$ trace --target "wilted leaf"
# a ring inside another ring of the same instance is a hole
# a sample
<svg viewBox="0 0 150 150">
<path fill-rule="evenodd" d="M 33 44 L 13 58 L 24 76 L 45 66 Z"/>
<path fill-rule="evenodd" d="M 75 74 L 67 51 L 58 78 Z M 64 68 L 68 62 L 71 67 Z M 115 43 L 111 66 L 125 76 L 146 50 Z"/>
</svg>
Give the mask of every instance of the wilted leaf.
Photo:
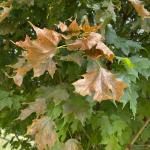
<svg viewBox="0 0 150 150">
<path fill-rule="evenodd" d="M 21 109 L 21 113 L 19 117 L 18 118 L 18 119 L 23 120 L 27 118 L 29 116 L 34 112 L 36 112 L 37 115 L 39 116 L 39 115 L 44 113 L 46 109 L 46 100 L 42 98 L 37 99 L 35 100 L 37 101 L 29 103 L 29 106 L 26 108 L 22 110 Z"/>
<path fill-rule="evenodd" d="M 93 96 L 93 99 L 97 101 L 107 100 L 109 99 L 113 99 L 117 101 L 120 101 L 120 99 L 123 95 L 123 91 L 127 86 L 124 82 L 118 79 L 116 79 L 115 75 L 114 75 L 110 72 L 103 68 L 101 68 L 100 71 L 92 71 L 87 73 L 83 75 L 84 79 L 81 79 L 73 83 L 73 84 L 75 87 L 75 91 L 81 95 L 84 96 L 88 95 Z"/>
<path fill-rule="evenodd" d="M 141 16 L 142 19 L 149 17 L 150 17 L 150 13 L 146 8 L 145 10 L 144 6 L 140 0 L 129 0 L 130 3 L 131 1 L 131 3 L 137 12 L 139 16 Z"/>
<path fill-rule="evenodd" d="M 37 34 L 37 39 L 35 40 L 29 40 L 31 39 L 27 36 L 25 40 L 25 41 L 16 42 L 16 46 L 17 45 L 27 50 L 28 51 L 25 51 L 23 56 L 24 56 L 27 61 L 28 64 L 30 64 L 34 71 L 34 77 L 38 77 L 44 73 L 47 70 L 52 77 L 53 77 L 54 74 L 56 69 L 56 62 L 53 61 L 53 56 L 56 54 L 57 50 L 57 46 L 61 38 L 60 34 L 52 30 L 45 29 L 41 29 L 31 24 Z M 25 70 L 23 75 L 27 74 L 26 73 Z M 19 84 L 20 85 L 21 83 L 21 78 Z"/>
<path fill-rule="evenodd" d="M 95 46 L 96 46 L 98 42 L 102 40 L 102 38 L 101 34 L 92 32 L 93 33 L 89 33 L 91 34 L 86 38 L 76 40 L 75 42 L 68 45 L 68 49 L 71 50 L 78 50 L 76 49 L 83 50 L 89 50 Z"/>
<path fill-rule="evenodd" d="M 89 36 L 86 38 L 84 37 L 83 39 L 79 39 L 77 40 L 73 43 L 68 45 L 68 49 L 71 50 L 81 50 L 85 51 L 85 53 L 93 58 L 98 58 L 102 56 L 105 56 L 108 60 L 112 61 L 114 57 L 114 55 L 112 51 L 102 42 L 102 38 L 101 34 L 97 33 L 91 32 Z"/>
<path fill-rule="evenodd" d="M 2 12 L 0 12 L 0 22 L 1 22 L 7 17 L 8 17 L 10 12 L 12 8 L 12 0 L 7 1 L 9 2 L 4 2 L 0 3 L 0 8 L 3 8 Z"/>
<path fill-rule="evenodd" d="M 39 150 L 44 150 L 48 147 L 50 148 L 54 145 L 58 138 L 57 139 L 57 134 L 55 130 L 55 123 L 47 117 L 41 117 L 43 118 L 33 120 L 32 125 L 29 126 L 27 130 L 27 134 L 30 135 L 36 136 L 35 137 L 35 141 Z"/>
<path fill-rule="evenodd" d="M 83 150 L 81 144 L 75 139 L 70 139 L 66 141 L 65 144 L 65 149 L 63 150 Z"/>
</svg>

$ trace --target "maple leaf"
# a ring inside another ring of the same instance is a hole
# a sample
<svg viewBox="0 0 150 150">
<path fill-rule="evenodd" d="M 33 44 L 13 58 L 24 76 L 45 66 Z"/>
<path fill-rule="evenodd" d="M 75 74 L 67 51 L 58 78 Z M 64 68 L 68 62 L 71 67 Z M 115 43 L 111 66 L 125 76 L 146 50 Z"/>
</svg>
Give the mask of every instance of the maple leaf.
<svg viewBox="0 0 150 150">
<path fill-rule="evenodd" d="M 3 8 L 2 12 L 0 14 L 0 22 L 1 22 L 7 17 L 8 17 L 12 8 L 12 0 L 7 1 L 9 2 L 4 2 L 0 3 L 0 8 Z"/>
<path fill-rule="evenodd" d="M 124 82 L 118 79 L 116 79 L 115 75 L 114 75 L 110 72 L 103 68 L 101 68 L 100 71 L 95 70 L 87 73 L 83 75 L 84 79 L 81 79 L 73 83 L 73 84 L 75 87 L 75 91 L 81 95 L 83 96 L 90 95 L 88 96 L 93 96 L 93 99 L 97 101 L 107 100 L 109 99 L 113 99 L 117 101 L 120 101 L 120 99 L 123 95 L 123 91 L 127 86 Z"/>
<path fill-rule="evenodd" d="M 94 58 L 98 58 L 102 56 L 102 55 L 106 56 L 107 59 L 111 61 L 113 60 L 114 56 L 114 54 L 102 41 L 103 38 L 102 38 L 101 34 L 97 33 L 91 32 L 89 36 L 86 39 L 85 37 L 81 39 L 76 40 L 74 43 L 68 44 L 68 49 L 71 50 L 77 50 L 77 49 L 85 51 L 88 55 Z"/>
<path fill-rule="evenodd" d="M 53 59 L 53 56 L 56 54 L 57 50 L 57 46 L 59 42 L 61 39 L 61 35 L 55 31 L 46 29 L 47 28 L 41 29 L 39 28 L 30 23 L 36 32 L 37 36 L 37 39 L 35 40 L 30 40 L 30 39 L 27 35 L 25 41 L 22 41 L 16 42 L 16 45 L 21 47 L 26 50 L 23 55 L 27 61 L 28 65 L 29 63 L 32 69 L 33 67 L 34 73 L 34 77 L 38 77 L 40 76 L 47 70 L 52 77 L 53 77 L 54 74 L 56 69 L 56 63 Z M 22 79 L 21 78 L 18 85 L 21 85 L 22 81 Z M 25 75 L 27 71 L 25 73 L 25 70 L 23 75 Z M 21 75 L 20 78 L 22 77 Z"/>
<path fill-rule="evenodd" d="M 145 10 L 144 6 L 140 0 L 129 0 L 130 3 L 131 1 L 131 3 L 137 12 L 139 16 L 141 16 L 142 19 L 149 17 L 150 17 L 150 13 L 146 8 Z"/>
<path fill-rule="evenodd" d="M 26 108 L 22 110 L 21 109 L 21 113 L 19 117 L 18 118 L 18 119 L 23 120 L 24 120 L 34 112 L 36 112 L 37 115 L 39 116 L 39 115 L 44 113 L 46 109 L 46 100 L 42 98 L 38 98 L 38 99 L 35 100 L 37 101 L 29 103 L 29 106 Z"/>
<path fill-rule="evenodd" d="M 79 142 L 75 139 L 70 139 L 65 142 L 65 146 L 64 150 L 83 150 L 83 149 Z"/>
<path fill-rule="evenodd" d="M 47 148 L 47 147 L 51 148 L 54 145 L 58 138 L 57 139 L 57 134 L 55 130 L 55 123 L 47 117 L 46 116 L 42 117 L 43 118 L 33 120 L 32 124 L 28 127 L 27 132 L 28 135 L 32 135 L 35 136 L 35 141 L 39 150 L 43 150 Z"/>
</svg>

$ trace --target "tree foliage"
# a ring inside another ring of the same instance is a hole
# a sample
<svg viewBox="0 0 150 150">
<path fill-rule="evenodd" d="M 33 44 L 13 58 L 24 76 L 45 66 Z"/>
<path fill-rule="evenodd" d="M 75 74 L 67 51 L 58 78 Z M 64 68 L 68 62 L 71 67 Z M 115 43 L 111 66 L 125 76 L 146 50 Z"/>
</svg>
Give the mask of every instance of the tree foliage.
<svg viewBox="0 0 150 150">
<path fill-rule="evenodd" d="M 150 4 L 149 0 L 142 1 L 136 0 L 55 0 L 2 0 L 0 3 L 0 99 L 0 128 L 4 130 L 4 135 L 0 133 L 1 137 L 13 134 L 12 139 L 5 144 L 4 147 L 9 143 L 13 149 L 28 150 L 99 150 L 120 150 L 139 149 L 144 150 L 148 148 L 150 144 L 150 92 L 149 88 L 150 84 L 150 52 L 149 54 L 150 44 Z"/>
</svg>

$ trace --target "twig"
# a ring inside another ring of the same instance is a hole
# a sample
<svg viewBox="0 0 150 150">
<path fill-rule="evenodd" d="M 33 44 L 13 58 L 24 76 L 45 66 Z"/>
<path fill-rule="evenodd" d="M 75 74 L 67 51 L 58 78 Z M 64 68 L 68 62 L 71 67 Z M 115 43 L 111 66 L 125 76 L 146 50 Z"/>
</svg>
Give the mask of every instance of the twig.
<svg viewBox="0 0 150 150">
<path fill-rule="evenodd" d="M 131 140 L 130 144 L 128 144 L 127 148 L 124 149 L 126 150 L 130 150 L 131 148 L 137 140 L 147 126 L 150 122 L 150 118 L 148 118 L 146 122 L 144 124 L 136 134 L 132 140 Z"/>
</svg>

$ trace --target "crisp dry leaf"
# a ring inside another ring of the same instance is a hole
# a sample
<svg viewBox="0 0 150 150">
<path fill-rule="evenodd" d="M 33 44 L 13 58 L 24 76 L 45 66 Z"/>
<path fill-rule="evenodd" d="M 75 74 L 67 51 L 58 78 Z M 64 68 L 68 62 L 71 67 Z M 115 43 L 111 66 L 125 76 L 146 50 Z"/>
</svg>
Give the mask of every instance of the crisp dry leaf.
<svg viewBox="0 0 150 150">
<path fill-rule="evenodd" d="M 30 23 L 36 32 L 37 35 L 37 39 L 35 40 L 30 40 L 30 39 L 27 35 L 25 41 L 22 41 L 16 42 L 16 45 L 21 47 L 27 51 L 24 52 L 24 56 L 27 61 L 28 64 L 30 64 L 34 71 L 34 77 L 38 77 L 40 76 L 47 70 L 52 77 L 53 77 L 54 74 L 56 69 L 56 62 L 53 61 L 53 56 L 56 54 L 57 50 L 57 46 L 59 42 L 61 39 L 61 35 L 58 33 L 52 30 L 45 29 L 41 29 L 37 27 Z M 20 85 L 21 83 L 21 79 L 19 84 Z"/>
<path fill-rule="evenodd" d="M 140 0 L 129 0 L 130 3 L 131 1 L 131 3 L 137 12 L 139 16 L 141 16 L 142 19 L 149 17 L 150 17 L 150 13 L 146 8 L 145 10 L 144 6 Z"/>
<path fill-rule="evenodd" d="M 67 25 L 61 22 L 59 22 L 58 27 L 58 29 L 59 27 L 61 31 L 64 32 L 68 30 L 68 29 Z"/>
<path fill-rule="evenodd" d="M 102 38 L 101 34 L 97 33 L 91 32 L 89 36 L 86 38 L 76 40 L 74 43 L 68 45 L 68 49 L 71 50 L 84 50 L 86 54 L 95 59 L 96 58 L 100 58 L 98 57 L 104 56 L 110 61 L 112 61 L 113 60 L 115 55 L 114 54 L 102 41 L 103 38 Z"/>
<path fill-rule="evenodd" d="M 58 139 L 57 134 L 55 130 L 55 123 L 47 117 L 41 117 L 43 118 L 33 120 L 32 124 L 28 127 L 27 132 L 28 135 L 32 135 L 35 136 L 35 141 L 37 145 L 38 149 L 39 150 L 44 150 L 48 147 L 50 148 L 54 145 L 57 140 Z"/>
<path fill-rule="evenodd" d="M 37 101 L 29 103 L 29 106 L 26 108 L 22 110 L 21 109 L 21 113 L 19 117 L 18 118 L 18 119 L 23 120 L 24 120 L 34 112 L 36 112 L 37 115 L 39 116 L 39 115 L 44 113 L 46 109 L 46 100 L 43 98 L 39 98 L 37 99 L 35 100 Z"/>
<path fill-rule="evenodd" d="M 70 139 L 66 141 L 65 144 L 65 149 L 63 150 L 83 150 L 83 149 L 80 143 L 75 139 Z"/>
<path fill-rule="evenodd" d="M 1 22 L 7 17 L 8 17 L 12 8 L 12 1 L 7 1 L 9 2 L 4 2 L 0 3 L 0 8 L 3 8 L 3 10 L 0 14 L 0 22 Z"/>
<path fill-rule="evenodd" d="M 92 71 L 87 73 L 83 75 L 84 79 L 81 79 L 73 83 L 73 84 L 75 87 L 75 91 L 81 95 L 83 96 L 90 95 L 88 96 L 93 96 L 93 99 L 97 101 L 100 101 L 104 100 L 113 99 L 117 101 L 120 101 L 120 99 L 123 95 L 123 91 L 127 86 L 124 82 L 118 79 L 116 79 L 115 75 L 114 75 L 110 72 L 103 68 L 101 68 L 100 71 Z"/>
<path fill-rule="evenodd" d="M 102 40 L 102 38 L 101 34 L 97 33 L 91 32 L 89 36 L 86 38 L 76 40 L 74 43 L 68 45 L 68 49 L 71 50 L 78 50 L 76 49 L 83 50 L 89 50 L 95 46 L 96 46 L 97 43 Z"/>
</svg>

